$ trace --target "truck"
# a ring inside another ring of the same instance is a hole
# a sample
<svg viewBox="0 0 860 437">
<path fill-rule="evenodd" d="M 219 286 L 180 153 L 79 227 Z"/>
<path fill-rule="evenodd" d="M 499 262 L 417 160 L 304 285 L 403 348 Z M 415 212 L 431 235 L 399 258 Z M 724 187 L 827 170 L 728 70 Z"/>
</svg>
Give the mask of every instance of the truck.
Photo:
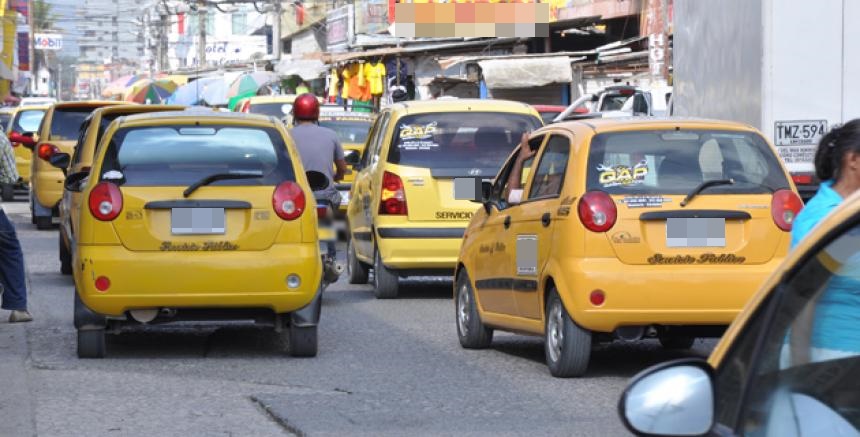
<svg viewBox="0 0 860 437">
<path fill-rule="evenodd" d="M 551 121 L 558 122 L 575 119 L 590 118 L 594 116 L 655 116 L 666 115 L 668 101 L 672 91 L 671 87 L 664 86 L 647 89 L 629 85 L 611 85 L 593 93 L 586 94 L 577 99 Z"/>
<path fill-rule="evenodd" d="M 832 127 L 860 116 L 860 25 L 860 0 L 720 0 L 698 1 L 674 1 L 672 115 L 740 121 L 757 128 L 771 140 L 790 173 L 802 197 L 806 200 L 814 194 L 819 183 L 815 176 L 814 157 L 820 138 Z"/>
</svg>

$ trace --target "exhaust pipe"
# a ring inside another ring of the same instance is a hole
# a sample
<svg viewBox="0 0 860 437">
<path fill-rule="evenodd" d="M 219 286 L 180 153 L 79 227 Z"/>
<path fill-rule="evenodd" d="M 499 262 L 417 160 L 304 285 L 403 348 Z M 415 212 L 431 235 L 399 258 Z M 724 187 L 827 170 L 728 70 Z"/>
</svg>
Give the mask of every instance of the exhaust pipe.
<svg viewBox="0 0 860 437">
<path fill-rule="evenodd" d="M 624 326 L 618 328 L 613 332 L 616 338 L 622 341 L 629 342 L 637 341 L 643 338 L 645 333 L 645 326 Z"/>
</svg>

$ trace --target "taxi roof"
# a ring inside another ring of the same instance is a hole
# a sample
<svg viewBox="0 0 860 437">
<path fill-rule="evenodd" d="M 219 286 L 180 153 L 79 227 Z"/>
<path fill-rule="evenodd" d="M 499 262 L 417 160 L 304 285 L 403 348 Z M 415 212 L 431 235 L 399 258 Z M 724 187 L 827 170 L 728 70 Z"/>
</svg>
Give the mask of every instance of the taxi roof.
<svg viewBox="0 0 860 437">
<path fill-rule="evenodd" d="M 126 105 L 133 104 L 130 102 L 116 101 L 104 100 L 106 101 L 94 100 L 90 101 L 59 102 L 49 106 L 56 109 L 73 108 L 85 108 L 98 107 L 110 105 Z"/>
<path fill-rule="evenodd" d="M 14 107 L 12 112 L 16 112 L 34 110 L 46 110 L 50 108 L 52 104 L 38 104 L 34 105 L 26 105 L 22 106 Z"/>
<path fill-rule="evenodd" d="M 222 120 L 234 123 L 238 121 L 247 121 L 251 124 L 281 123 L 273 117 L 254 114 L 234 112 L 225 112 L 213 111 L 207 108 L 202 109 L 198 108 L 190 108 L 183 111 L 166 111 L 150 112 L 135 114 L 120 118 L 120 124 L 135 123 L 140 122 L 145 123 L 160 120 L 166 120 L 177 121 L 181 123 L 189 123 L 200 120 L 215 121 Z"/>
<path fill-rule="evenodd" d="M 443 99 L 441 100 L 425 100 L 401 102 L 394 104 L 389 107 L 392 111 L 400 111 L 410 114 L 428 112 L 473 111 L 506 112 L 529 114 L 537 114 L 533 107 L 525 103 L 506 100 L 486 99 Z"/>
<path fill-rule="evenodd" d="M 697 129 L 718 129 L 748 131 L 756 131 L 753 127 L 749 125 L 732 121 L 685 117 L 619 117 L 615 118 L 599 118 L 565 121 L 547 125 L 542 129 L 562 128 L 573 132 L 586 130 L 591 131 L 595 134 L 610 132 L 647 129 L 674 129 L 678 128 Z"/>
<path fill-rule="evenodd" d="M 97 112 L 103 115 L 108 114 L 122 113 L 133 114 L 149 112 L 161 112 L 173 110 L 176 111 L 180 111 L 187 107 L 183 105 L 150 105 L 128 104 L 124 104 L 122 105 L 115 105 L 100 107 L 96 109 L 93 113 Z"/>
</svg>

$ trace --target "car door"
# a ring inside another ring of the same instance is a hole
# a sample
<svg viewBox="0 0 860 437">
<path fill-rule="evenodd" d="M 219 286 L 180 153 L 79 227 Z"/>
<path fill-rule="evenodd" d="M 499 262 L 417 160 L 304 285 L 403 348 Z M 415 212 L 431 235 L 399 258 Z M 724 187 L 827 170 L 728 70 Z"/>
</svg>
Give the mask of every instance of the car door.
<svg viewBox="0 0 860 437">
<path fill-rule="evenodd" d="M 515 246 L 516 241 L 511 231 L 512 215 L 519 206 L 508 203 L 505 194 L 508 190 L 508 180 L 515 160 L 519 151 L 517 147 L 495 181 L 491 198 L 491 212 L 480 230 L 482 237 L 479 247 L 479 256 L 472 273 L 478 300 L 484 311 L 513 316 L 517 315 L 517 308 L 513 290 L 514 277 L 510 267 L 514 264 Z M 522 188 L 527 182 L 533 160 L 533 158 L 524 162 L 520 182 Z M 537 149 L 545 138 L 542 134 L 529 140 L 533 149 Z"/>
<path fill-rule="evenodd" d="M 751 317 L 747 326 L 737 333 L 735 342 L 717 367 L 715 392 L 716 422 L 713 435 L 795 436 L 844 435 L 860 436 L 860 304 L 860 217 L 855 215 L 854 219 L 810 250 L 804 258 L 786 273 L 781 281 Z"/>
<path fill-rule="evenodd" d="M 366 260 L 371 260 L 373 256 L 373 247 L 372 222 L 373 212 L 371 207 L 374 203 L 372 199 L 372 185 L 373 175 L 378 165 L 379 159 L 379 151 L 387 129 L 390 112 L 385 112 L 377 120 L 372 129 L 362 158 L 361 167 L 353 182 L 352 197 L 349 208 L 351 212 L 349 216 L 351 221 L 350 225 L 357 254 Z"/>
<path fill-rule="evenodd" d="M 509 232 L 514 255 L 510 260 L 509 270 L 514 273 L 512 288 L 518 311 L 520 317 L 538 320 L 542 317 L 542 303 L 538 290 L 539 280 L 542 271 L 547 262 L 552 244 L 558 206 L 570 155 L 571 141 L 569 137 L 560 133 L 550 133 L 537 158 L 537 164 L 531 173 L 525 198 L 521 204 L 511 208 L 511 224 Z"/>
</svg>

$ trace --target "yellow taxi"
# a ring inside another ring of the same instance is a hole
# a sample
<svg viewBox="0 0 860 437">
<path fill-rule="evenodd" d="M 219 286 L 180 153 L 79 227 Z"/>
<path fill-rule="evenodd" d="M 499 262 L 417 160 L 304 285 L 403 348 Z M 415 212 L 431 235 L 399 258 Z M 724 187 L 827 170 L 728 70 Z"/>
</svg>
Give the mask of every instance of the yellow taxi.
<svg viewBox="0 0 860 437">
<path fill-rule="evenodd" d="M 726 436 L 860 436 L 860 290 L 860 192 L 844 200 L 843 205 L 829 215 L 798 245 L 749 302 L 731 326 L 708 359 L 683 359 L 657 365 L 635 376 L 620 400 L 619 412 L 626 427 L 636 435 L 693 436 L 715 435 Z"/>
<path fill-rule="evenodd" d="M 33 154 L 32 149 L 36 143 L 33 137 L 38 130 L 43 117 L 49 106 L 19 106 L 12 112 L 6 128 L 6 133 L 14 149 L 16 160 L 16 166 L 21 180 L 20 187 L 25 188 L 29 184 L 31 160 Z M 9 185 L 3 185 L 2 200 L 9 201 L 13 199 L 15 186 Z"/>
<path fill-rule="evenodd" d="M 292 356 L 314 356 L 317 351 L 317 324 L 320 316 L 322 263 L 318 242 L 316 205 L 297 152 L 283 124 L 273 118 L 198 110 L 159 112 L 122 117 L 111 124 L 98 147 L 90 170 L 69 174 L 65 188 L 81 194 L 87 205 L 82 207 L 72 260 L 76 296 L 74 317 L 79 357 L 102 357 L 105 353 L 105 332 L 117 333 L 129 324 L 225 319 L 250 320 L 271 326 L 287 338 Z"/>
<path fill-rule="evenodd" d="M 349 231 L 347 268 L 351 283 L 367 283 L 368 269 L 373 267 L 376 298 L 393 298 L 398 295 L 399 278 L 407 276 L 450 275 L 456 265 L 458 252 L 465 227 L 473 214 L 474 206 L 467 200 L 454 199 L 454 178 L 464 176 L 490 176 L 496 173 L 504 158 L 517 144 L 522 134 L 543 126 L 538 114 L 530 105 L 501 100 L 458 99 L 399 103 L 386 108 L 376 118 L 354 180 L 347 215 Z"/>
<path fill-rule="evenodd" d="M 344 214 L 349 203 L 349 197 L 352 184 L 355 178 L 356 166 L 360 161 L 374 116 L 369 113 L 338 111 L 325 111 L 320 113 L 318 121 L 320 126 L 334 130 L 344 150 L 345 160 L 348 165 L 348 169 L 342 181 L 336 185 L 341 195 L 341 203 L 339 210 Z"/>
<path fill-rule="evenodd" d="M 60 152 L 71 153 L 80 134 L 80 129 L 83 122 L 92 111 L 99 107 L 121 103 L 113 101 L 85 101 L 57 103 L 49 107 L 45 114 L 36 137 L 37 143 L 34 149 L 34 157 L 31 161 L 30 200 L 31 216 L 38 229 L 44 230 L 52 228 L 52 219 L 59 216 L 58 206 L 63 192 L 63 184 L 64 176 L 62 171 L 52 166 L 49 161 L 52 155 Z"/>
<path fill-rule="evenodd" d="M 98 144 L 111 122 L 121 117 L 141 113 L 182 110 L 186 107 L 179 105 L 115 105 L 95 109 L 83 122 L 80 129 L 80 134 L 72 155 L 64 152 L 55 153 L 50 159 L 50 163 L 64 172 L 75 173 L 89 170 Z M 59 256 L 62 274 L 71 274 L 71 250 L 75 237 L 75 230 L 79 228 L 80 208 L 83 200 L 80 193 L 64 190 L 59 207 L 60 222 L 59 243 Z"/>
<path fill-rule="evenodd" d="M 482 203 L 465 232 L 455 276 L 456 323 L 461 346 L 468 348 L 488 347 L 495 329 L 545 336 L 546 361 L 552 375 L 562 377 L 581 376 L 587 369 L 593 343 L 616 340 L 631 341 L 656 336 L 665 348 L 684 349 L 692 346 L 695 338 L 719 336 L 789 250 L 791 223 L 803 205 L 774 148 L 754 128 L 734 123 L 704 120 L 631 118 L 627 119 L 600 119 L 552 124 L 531 134 L 525 150 L 519 149 L 510 156 L 494 182 L 483 185 Z"/>
</svg>

